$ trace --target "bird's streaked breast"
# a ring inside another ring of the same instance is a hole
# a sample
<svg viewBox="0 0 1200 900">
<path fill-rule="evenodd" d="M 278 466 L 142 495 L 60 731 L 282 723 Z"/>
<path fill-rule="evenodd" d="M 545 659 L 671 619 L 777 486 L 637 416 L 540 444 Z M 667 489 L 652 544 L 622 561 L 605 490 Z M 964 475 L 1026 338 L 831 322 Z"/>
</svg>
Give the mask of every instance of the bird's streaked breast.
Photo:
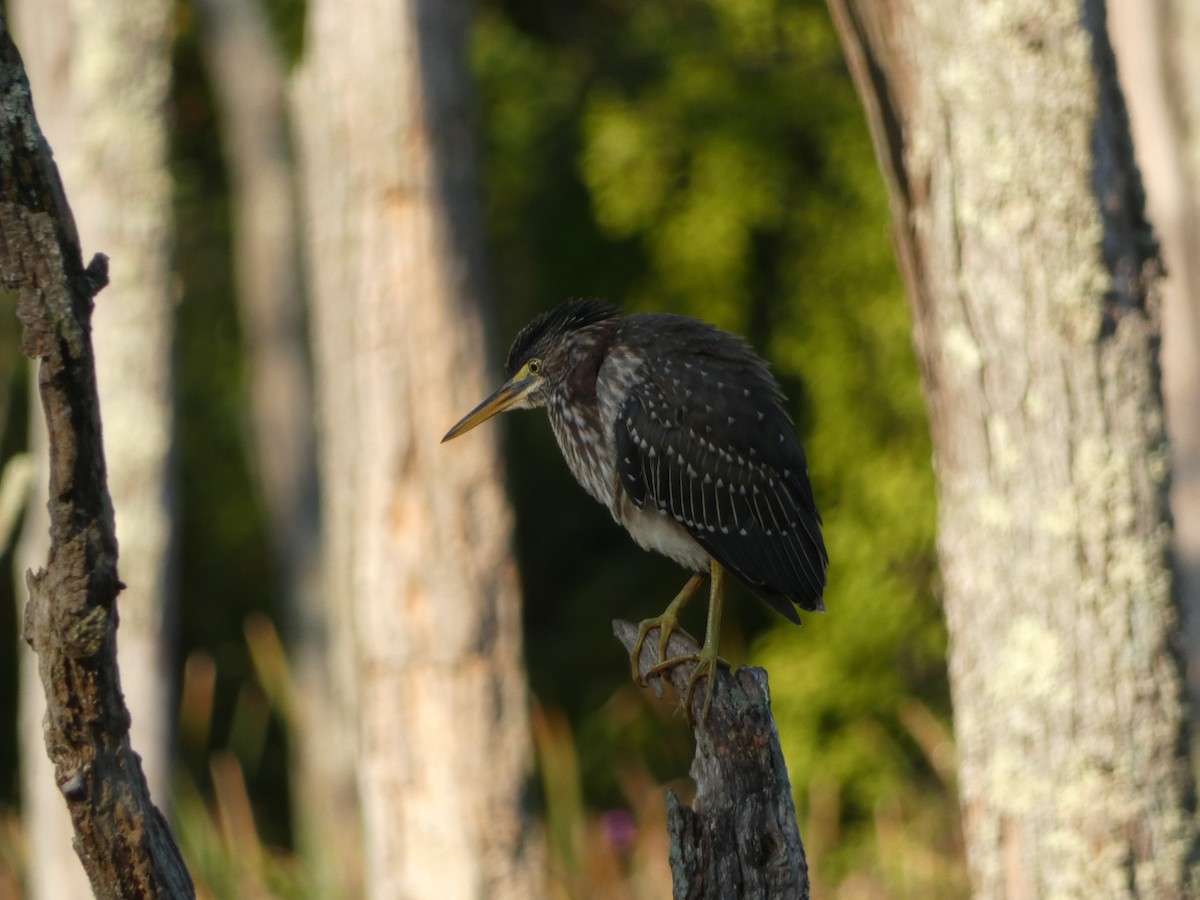
<svg viewBox="0 0 1200 900">
<path fill-rule="evenodd" d="M 593 498 L 612 509 L 613 497 L 612 477 L 614 471 L 612 431 L 604 427 L 597 407 L 571 403 L 570 397 L 564 393 L 555 393 L 549 398 L 547 409 L 553 432 L 570 470 L 575 478 Z"/>
</svg>

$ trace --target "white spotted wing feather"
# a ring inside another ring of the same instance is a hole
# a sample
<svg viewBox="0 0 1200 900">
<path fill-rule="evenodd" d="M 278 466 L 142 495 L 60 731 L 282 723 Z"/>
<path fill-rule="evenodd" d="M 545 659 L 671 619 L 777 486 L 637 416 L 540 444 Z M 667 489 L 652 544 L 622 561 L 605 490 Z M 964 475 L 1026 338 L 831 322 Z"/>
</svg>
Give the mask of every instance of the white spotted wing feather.
<svg viewBox="0 0 1200 900">
<path fill-rule="evenodd" d="M 781 405 L 782 395 L 765 364 L 743 341 L 696 320 L 666 314 L 627 319 L 654 318 L 653 327 L 637 331 L 655 335 L 655 344 L 640 347 L 635 340 L 626 340 L 627 357 L 613 362 L 619 388 L 608 395 L 612 404 L 620 396 L 619 407 L 601 412 L 612 425 L 620 486 L 637 509 L 668 516 L 711 555 L 781 613 L 798 622 L 793 603 L 807 610 L 821 609 L 827 558 L 803 452 Z"/>
</svg>

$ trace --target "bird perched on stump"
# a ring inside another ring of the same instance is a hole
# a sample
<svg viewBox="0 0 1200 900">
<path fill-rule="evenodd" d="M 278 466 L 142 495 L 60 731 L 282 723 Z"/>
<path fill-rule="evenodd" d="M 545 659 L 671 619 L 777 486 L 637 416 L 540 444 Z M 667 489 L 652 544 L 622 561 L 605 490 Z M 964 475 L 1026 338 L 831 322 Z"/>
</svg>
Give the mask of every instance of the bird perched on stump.
<svg viewBox="0 0 1200 900">
<path fill-rule="evenodd" d="M 697 680 L 709 678 L 701 715 L 706 718 L 714 690 L 720 626 L 727 570 L 776 610 L 798 624 L 796 608 L 821 611 L 828 558 L 803 452 L 783 405 L 784 396 L 765 363 L 744 340 L 696 319 L 672 314 L 623 314 L 597 300 L 572 300 L 537 317 L 518 334 L 507 356 L 507 381 L 445 434 L 444 443 L 507 409 L 546 407 L 559 446 L 574 477 L 642 547 L 665 555 L 695 574 L 660 616 L 641 623 L 631 658 L 635 681 L 641 648 L 652 628 L 659 627 L 657 673 L 685 662 L 696 662 L 684 701 L 690 717 Z M 666 658 L 666 647 L 681 610 L 707 580 L 711 583 L 705 640 L 698 654 Z"/>
</svg>

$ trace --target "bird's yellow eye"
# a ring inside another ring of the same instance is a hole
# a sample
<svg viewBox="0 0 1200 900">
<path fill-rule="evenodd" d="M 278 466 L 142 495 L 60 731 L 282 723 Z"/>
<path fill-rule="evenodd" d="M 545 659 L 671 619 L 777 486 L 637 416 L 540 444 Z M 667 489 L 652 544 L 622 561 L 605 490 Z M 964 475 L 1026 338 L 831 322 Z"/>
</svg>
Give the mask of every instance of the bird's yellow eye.
<svg viewBox="0 0 1200 900">
<path fill-rule="evenodd" d="M 533 375 L 537 375 L 541 372 L 542 365 L 541 359 L 535 358 L 528 361 L 527 366 L 528 372 Z"/>
</svg>

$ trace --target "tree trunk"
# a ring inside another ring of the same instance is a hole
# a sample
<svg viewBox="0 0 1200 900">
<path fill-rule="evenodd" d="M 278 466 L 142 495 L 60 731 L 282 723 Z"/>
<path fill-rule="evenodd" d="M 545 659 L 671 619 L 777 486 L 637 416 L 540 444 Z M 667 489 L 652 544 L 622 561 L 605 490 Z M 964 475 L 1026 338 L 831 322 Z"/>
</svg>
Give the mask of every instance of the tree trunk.
<svg viewBox="0 0 1200 900">
<path fill-rule="evenodd" d="M 52 155 L 34 116 L 29 85 L 4 17 L 0 14 L 0 127 L 0 249 L 0 283 L 17 293 L 17 314 L 23 325 L 21 350 L 38 362 L 37 382 L 49 443 L 49 548 L 44 569 L 26 575 L 29 598 L 24 609 L 22 635 L 37 657 L 46 711 L 40 734 L 53 765 L 52 777 L 69 812 L 75 835 L 75 848 L 90 878 L 90 891 L 102 898 L 194 896 L 192 883 L 163 815 L 152 803 L 140 759 L 130 744 L 130 715 L 123 696 L 116 658 L 117 595 L 123 586 L 118 576 L 114 513 L 107 483 L 90 321 L 95 294 L 107 283 L 107 260 L 99 254 L 85 270 L 76 229 Z"/>
<path fill-rule="evenodd" d="M 1167 276 L 1163 279 L 1162 348 L 1163 385 L 1172 458 L 1171 503 L 1174 522 L 1173 555 L 1176 587 L 1188 632 L 1188 678 L 1192 693 L 1194 717 L 1200 704 L 1200 203 L 1196 192 L 1200 182 L 1200 55 L 1200 7 L 1192 0 L 1110 0 L 1109 17 L 1121 80 L 1128 103 L 1140 170 L 1144 173 L 1149 217 L 1161 241 Z"/>
<path fill-rule="evenodd" d="M 170 77 L 169 34 L 171 4 L 158 0 L 127 0 L 104 4 L 72 0 L 17 0 L 12 5 L 15 32 L 25 48 L 30 80 L 48 141 L 53 146 L 83 244 L 113 257 L 111 285 L 98 306 L 93 322 L 97 377 L 103 406 L 109 486 L 118 511 L 123 573 L 130 587 L 122 594 L 120 657 L 126 701 L 132 714 L 132 736 L 142 758 L 152 795 L 162 805 L 169 799 L 172 690 L 170 651 L 174 595 L 172 529 L 174 515 L 172 363 L 173 299 L 170 281 L 170 185 L 166 165 L 167 138 L 164 112 Z M 70 826 L 61 802 L 49 802 L 41 795 L 52 786 L 40 727 L 23 732 L 24 811 L 33 841 L 30 852 L 31 897 L 79 896 L 87 885 L 69 847 Z M 48 540 L 44 530 L 24 541 L 20 571 L 43 564 Z M 26 724 L 40 719 L 43 708 L 35 682 L 22 696 L 36 705 L 22 716 Z M 35 478 L 37 508 L 45 504 L 46 471 Z M 24 657 L 22 679 L 36 678 L 36 660 Z"/>
<path fill-rule="evenodd" d="M 511 552 L 511 513 L 503 490 L 495 437 L 444 447 L 437 442 L 447 427 L 489 389 L 482 334 L 482 230 L 465 48 L 470 6 L 460 0 L 357 0 L 351 3 L 316 0 L 309 5 L 306 58 L 298 74 L 293 106 L 303 178 L 311 283 L 331 628 L 336 662 L 353 661 L 333 674 L 341 709 L 357 722 L 366 883 L 373 897 L 540 897 L 540 857 L 522 806 L 531 760 L 521 656 L 518 583 Z"/>
<path fill-rule="evenodd" d="M 829 0 L 890 190 L 899 260 L 908 290 L 932 425 L 939 490 L 939 537 L 968 858 L 979 897 L 1018 899 L 1044 896 L 1178 898 L 1195 895 L 1197 836 L 1188 759 L 1179 626 L 1166 554 L 1170 535 L 1166 500 L 1168 460 L 1158 379 L 1159 271 L 1108 41 L 1103 0 L 1009 0 L 982 8 L 971 2 Z"/>
<path fill-rule="evenodd" d="M 296 688 L 290 725 L 292 801 L 297 821 L 298 850 L 306 861 L 315 893 L 327 895 L 339 885 L 351 895 L 361 890 L 351 726 L 337 714 L 327 675 L 328 647 L 320 565 L 320 530 L 312 388 L 305 327 L 291 149 L 286 109 L 286 70 L 260 0 L 199 0 L 201 49 L 217 101 L 225 162 L 231 177 L 234 273 L 248 372 L 247 389 L 255 474 L 265 507 L 284 597 L 290 668 Z"/>
</svg>

